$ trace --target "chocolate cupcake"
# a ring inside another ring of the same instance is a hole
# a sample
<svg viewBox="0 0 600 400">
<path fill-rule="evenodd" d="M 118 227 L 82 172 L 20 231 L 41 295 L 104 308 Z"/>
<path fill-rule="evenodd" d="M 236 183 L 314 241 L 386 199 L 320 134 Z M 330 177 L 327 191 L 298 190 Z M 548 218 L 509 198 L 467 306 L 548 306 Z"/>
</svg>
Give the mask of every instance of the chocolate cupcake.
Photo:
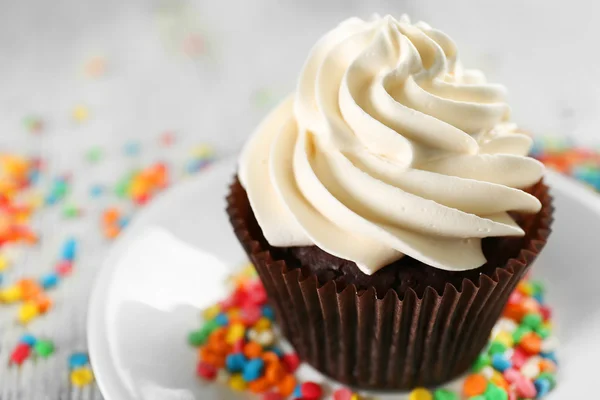
<svg viewBox="0 0 600 400">
<path fill-rule="evenodd" d="M 375 17 L 370 20 L 349 19 L 325 35 L 312 50 L 305 65 L 295 94 L 286 99 L 267 117 L 248 142 L 240 160 L 238 174 L 231 187 L 227 209 L 235 233 L 259 272 L 283 331 L 302 359 L 339 382 L 362 388 L 397 389 L 438 385 L 466 371 L 483 347 L 510 294 L 547 242 L 552 218 L 551 198 L 542 180 L 543 165 L 527 156 L 532 140 L 511 124 L 503 86 L 487 83 L 481 72 L 463 69 L 457 59 L 457 49 L 449 37 L 423 23 L 411 24 L 408 18 Z"/>
</svg>

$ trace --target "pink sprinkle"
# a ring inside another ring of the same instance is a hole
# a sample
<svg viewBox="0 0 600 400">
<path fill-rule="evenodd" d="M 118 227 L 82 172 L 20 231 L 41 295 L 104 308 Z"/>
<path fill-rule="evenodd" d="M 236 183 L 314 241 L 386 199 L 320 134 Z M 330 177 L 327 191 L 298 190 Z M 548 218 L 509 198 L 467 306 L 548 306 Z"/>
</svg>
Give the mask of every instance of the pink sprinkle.
<svg viewBox="0 0 600 400">
<path fill-rule="evenodd" d="M 518 400 L 517 396 L 515 392 L 511 390 L 511 391 L 508 392 L 508 400 Z"/>
<path fill-rule="evenodd" d="M 517 370 L 513 368 L 510 368 L 505 371 L 503 375 L 506 380 L 510 383 L 512 383 L 522 378 L 522 376 Z"/>
<path fill-rule="evenodd" d="M 66 276 L 72 273 L 73 265 L 71 261 L 67 260 L 61 260 L 56 266 L 56 272 L 57 272 L 59 276 Z"/>
<path fill-rule="evenodd" d="M 519 369 L 524 365 L 528 358 L 528 356 L 525 352 L 521 347 L 516 347 L 513 354 L 512 358 L 513 366 L 518 369 Z"/>
<path fill-rule="evenodd" d="M 517 393 L 520 397 L 529 398 L 535 398 L 537 394 L 536 388 L 532 381 L 523 377 L 515 382 Z"/>
<path fill-rule="evenodd" d="M 513 291 L 509 297 L 508 304 L 519 304 L 521 303 L 523 299 L 523 295 L 515 290 L 516 291 Z"/>
<path fill-rule="evenodd" d="M 286 354 L 282 357 L 282 361 L 284 365 L 289 373 L 293 373 L 296 371 L 300 364 L 300 360 L 297 354 L 295 353 L 289 353 L 291 354 Z"/>
<path fill-rule="evenodd" d="M 352 400 L 352 398 L 353 392 L 347 388 L 343 388 L 336 390 L 333 394 L 333 399 L 336 400 Z"/>
</svg>

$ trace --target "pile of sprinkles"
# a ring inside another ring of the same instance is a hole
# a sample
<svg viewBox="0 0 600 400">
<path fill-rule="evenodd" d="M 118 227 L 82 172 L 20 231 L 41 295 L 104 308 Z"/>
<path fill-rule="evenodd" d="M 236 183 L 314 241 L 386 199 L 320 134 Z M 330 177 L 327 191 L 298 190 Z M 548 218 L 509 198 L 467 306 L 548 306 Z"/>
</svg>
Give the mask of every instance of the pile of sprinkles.
<svg viewBox="0 0 600 400">
<path fill-rule="evenodd" d="M 235 391 L 246 391 L 261 395 L 264 400 L 294 399 L 299 400 L 316 400 L 330 398 L 341 400 L 376 399 L 377 397 L 360 395 L 347 388 L 336 388 L 310 381 L 302 382 L 295 373 L 301 362 L 294 352 L 285 352 L 273 328 L 274 312 L 267 302 L 266 293 L 252 266 L 248 265 L 230 279 L 233 283 L 230 296 L 202 311 L 202 326 L 188 335 L 188 343 L 197 348 L 199 361 L 195 372 L 201 379 L 226 385 Z M 409 400 L 520 400 L 539 399 L 545 397 L 556 385 L 557 358 L 555 352 L 558 346 L 558 341 L 552 332 L 551 310 L 544 302 L 544 287 L 540 282 L 525 278 L 511 295 L 502 316 L 493 329 L 489 343 L 479 356 L 468 375 L 462 381 L 462 390 L 416 388 L 407 394 Z"/>
</svg>

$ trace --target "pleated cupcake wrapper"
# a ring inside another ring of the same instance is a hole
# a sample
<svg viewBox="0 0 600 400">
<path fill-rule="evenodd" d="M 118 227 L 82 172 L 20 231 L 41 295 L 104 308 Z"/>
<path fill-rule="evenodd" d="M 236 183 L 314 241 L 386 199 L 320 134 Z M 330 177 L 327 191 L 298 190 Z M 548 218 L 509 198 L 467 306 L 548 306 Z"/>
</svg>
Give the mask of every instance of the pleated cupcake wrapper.
<svg viewBox="0 0 600 400">
<path fill-rule="evenodd" d="M 373 288 L 359 292 L 353 284 L 339 290 L 333 280 L 321 285 L 315 275 L 298 268 L 289 268 L 285 261 L 275 259 L 262 234 L 257 235 L 254 219 L 244 190 L 237 180 L 231 186 L 227 210 L 235 233 L 255 266 L 276 312 L 277 320 L 284 334 L 302 359 L 323 373 L 340 382 L 357 388 L 388 389 L 408 389 L 418 386 L 437 386 L 454 378 L 468 370 L 489 339 L 490 332 L 503 311 L 509 296 L 544 246 L 550 233 L 553 208 L 547 187 L 541 183 L 536 186 L 533 193 L 543 204 L 542 211 L 530 225 L 525 247 L 502 268 L 498 268 L 492 276 L 481 275 L 478 283 L 465 279 L 460 290 L 447 283 L 442 295 L 429 286 L 420 298 L 411 288 L 400 298 L 395 290 L 390 289 L 383 298 L 378 298 Z"/>
</svg>

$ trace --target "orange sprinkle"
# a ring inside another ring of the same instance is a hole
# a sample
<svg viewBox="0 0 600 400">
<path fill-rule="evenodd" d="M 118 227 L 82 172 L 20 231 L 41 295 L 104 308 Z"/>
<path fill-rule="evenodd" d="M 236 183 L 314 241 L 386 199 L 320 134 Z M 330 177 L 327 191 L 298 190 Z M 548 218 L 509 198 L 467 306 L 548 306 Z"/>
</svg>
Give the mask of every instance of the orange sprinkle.
<svg viewBox="0 0 600 400">
<path fill-rule="evenodd" d="M 266 364 L 275 363 L 279 363 L 280 361 L 279 356 L 275 353 L 270 351 L 268 352 L 263 353 L 262 358 L 262 359 L 265 363 Z"/>
<path fill-rule="evenodd" d="M 271 384 L 275 385 L 282 381 L 286 374 L 286 371 L 280 363 L 271 362 L 266 368 L 265 377 Z"/>
<path fill-rule="evenodd" d="M 104 212 L 102 218 L 103 222 L 105 225 L 109 225 L 116 224 L 118 221 L 120 214 L 119 210 L 113 207 L 109 208 L 107 208 Z"/>
<path fill-rule="evenodd" d="M 277 389 L 278 387 L 279 392 L 283 397 L 287 397 L 291 395 L 292 394 L 294 390 L 296 385 L 296 381 L 295 377 L 291 374 L 287 374 L 277 385 Z"/>
<path fill-rule="evenodd" d="M 22 279 L 17 282 L 18 287 L 19 286 L 24 300 L 31 300 L 35 297 L 42 292 L 42 288 L 37 282 L 32 279 Z"/>
<path fill-rule="evenodd" d="M 210 335 L 208 339 L 208 343 L 211 344 L 221 343 L 225 343 L 225 338 L 227 334 L 227 329 L 223 327 L 222 327 L 215 329 Z"/>
<path fill-rule="evenodd" d="M 523 318 L 527 312 L 527 311 L 523 306 L 523 305 L 519 303 L 517 304 L 508 304 L 505 309 L 503 313 L 503 316 L 509 319 L 515 320 L 516 322 L 520 322 Z"/>
<path fill-rule="evenodd" d="M 488 383 L 485 377 L 479 374 L 474 374 L 467 377 L 464 382 L 463 387 L 463 392 L 466 397 L 470 397 L 480 395 L 484 393 L 487 387 Z"/>
<path fill-rule="evenodd" d="M 539 364 L 540 370 L 543 372 L 548 372 L 552 373 L 556 371 L 556 364 L 550 360 L 546 359 L 542 359 Z"/>
<path fill-rule="evenodd" d="M 37 306 L 40 313 L 44 313 L 48 311 L 51 307 L 52 306 L 52 302 L 50 298 L 46 295 L 42 293 L 40 293 L 35 297 L 34 301 Z"/>
<path fill-rule="evenodd" d="M 120 233 L 120 229 L 118 225 L 108 225 L 104 227 L 104 234 L 106 238 L 112 239 L 116 238 Z"/>
<path fill-rule="evenodd" d="M 539 336 L 532 332 L 531 332 L 524 335 L 520 341 L 520 345 L 527 353 L 532 354 L 538 354 L 541 350 L 541 340 Z"/>
<path fill-rule="evenodd" d="M 244 347 L 244 352 L 243 350 L 244 355 L 248 358 L 256 358 L 261 356 L 263 351 L 262 347 L 260 344 L 251 341 L 247 343 Z"/>
<path fill-rule="evenodd" d="M 251 382 L 248 384 L 248 388 L 251 392 L 256 393 L 263 393 L 270 389 L 272 385 L 271 384 L 266 378 L 263 377 Z"/>
</svg>

